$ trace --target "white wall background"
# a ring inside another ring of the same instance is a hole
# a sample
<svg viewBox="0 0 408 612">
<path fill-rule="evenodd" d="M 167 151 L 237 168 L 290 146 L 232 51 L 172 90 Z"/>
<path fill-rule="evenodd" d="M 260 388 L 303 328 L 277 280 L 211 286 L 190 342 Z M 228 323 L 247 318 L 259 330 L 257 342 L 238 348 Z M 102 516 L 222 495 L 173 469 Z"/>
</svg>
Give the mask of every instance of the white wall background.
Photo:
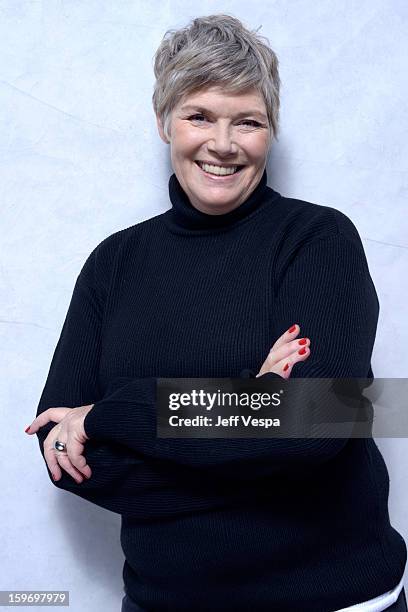
<svg viewBox="0 0 408 612">
<path fill-rule="evenodd" d="M 0 589 L 69 589 L 72 612 L 120 611 L 123 557 L 119 541 L 120 517 L 51 485 L 35 438 L 24 435 L 24 428 L 32 422 L 79 270 L 91 250 L 107 235 L 168 209 L 167 181 L 171 171 L 167 148 L 157 134 L 151 102 L 153 83 L 153 55 L 167 29 L 184 26 L 194 16 L 228 12 L 269 39 L 280 60 L 282 87 L 281 135 L 271 154 L 268 170 L 269 184 L 283 194 L 341 209 L 358 227 L 382 308 L 372 362 L 375 377 L 406 377 L 408 360 L 407 297 L 406 281 L 408 250 L 406 202 L 408 145 L 407 99 L 407 48 L 408 4 L 403 0 L 384 2 L 377 0 L 303 0 L 201 1 L 197 10 L 190 1 L 107 0 L 0 0 L 0 173 L 2 222 L 0 284 L 1 298 L 2 398 L 1 473 L 2 491 L 0 541 L 2 567 Z M 408 541 L 406 481 L 408 440 L 402 438 L 378 440 L 391 476 L 390 513 L 392 523 Z"/>
</svg>

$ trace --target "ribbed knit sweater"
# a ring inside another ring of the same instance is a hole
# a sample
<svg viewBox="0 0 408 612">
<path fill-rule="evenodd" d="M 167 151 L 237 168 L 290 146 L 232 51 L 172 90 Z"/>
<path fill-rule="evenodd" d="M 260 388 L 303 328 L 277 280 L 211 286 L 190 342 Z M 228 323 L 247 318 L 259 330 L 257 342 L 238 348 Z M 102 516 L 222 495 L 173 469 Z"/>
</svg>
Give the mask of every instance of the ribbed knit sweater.
<svg viewBox="0 0 408 612">
<path fill-rule="evenodd" d="M 79 485 L 66 472 L 54 485 L 122 516 L 121 542 L 126 559 L 122 573 L 127 593 L 148 611 L 329 612 L 373 598 L 395 587 L 402 577 L 408 550 L 401 535 L 391 526 L 388 513 L 389 478 L 386 466 L 374 439 L 163 439 L 156 436 L 156 381 L 157 377 L 221 378 L 255 376 L 275 341 L 294 323 L 300 324 L 300 336 L 311 339 L 311 354 L 306 361 L 295 364 L 290 377 L 373 377 L 370 363 L 380 307 L 358 231 L 348 216 L 333 208 L 283 196 L 268 186 L 266 172 L 246 202 L 227 214 L 210 215 L 193 208 L 174 173 L 169 179 L 170 210 L 108 236 L 93 250 L 80 271 L 36 414 L 51 407 L 95 404 L 83 423 L 89 439 L 84 450 L 93 476 Z M 41 453 L 45 437 L 55 424 L 50 423 L 38 431 Z"/>
</svg>

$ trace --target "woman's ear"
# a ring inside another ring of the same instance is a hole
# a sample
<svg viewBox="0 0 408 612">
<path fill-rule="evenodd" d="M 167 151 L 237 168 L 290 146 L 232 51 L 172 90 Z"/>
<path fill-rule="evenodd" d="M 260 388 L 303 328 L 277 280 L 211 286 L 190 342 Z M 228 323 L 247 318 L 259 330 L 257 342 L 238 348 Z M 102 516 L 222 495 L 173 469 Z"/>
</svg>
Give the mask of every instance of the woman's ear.
<svg viewBox="0 0 408 612">
<path fill-rule="evenodd" d="M 165 143 L 169 144 L 170 141 L 169 141 L 164 132 L 163 124 L 162 120 L 160 116 L 156 114 L 156 120 L 159 133 L 159 134 L 161 138 Z"/>
</svg>

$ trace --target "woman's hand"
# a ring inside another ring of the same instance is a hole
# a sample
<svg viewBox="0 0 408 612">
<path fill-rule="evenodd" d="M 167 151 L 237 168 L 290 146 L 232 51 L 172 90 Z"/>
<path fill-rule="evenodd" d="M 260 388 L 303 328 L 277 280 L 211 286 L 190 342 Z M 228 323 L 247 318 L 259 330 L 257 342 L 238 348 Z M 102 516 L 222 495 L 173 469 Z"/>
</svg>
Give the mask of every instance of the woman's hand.
<svg viewBox="0 0 408 612">
<path fill-rule="evenodd" d="M 54 480 L 59 480 L 62 474 L 61 467 L 79 483 L 83 482 L 83 476 L 89 479 L 92 473 L 83 454 L 85 442 L 90 438 L 86 436 L 83 423 L 88 412 L 93 408 L 94 404 L 73 408 L 61 407 L 49 408 L 36 417 L 26 432 L 33 435 L 42 427 L 51 421 L 57 424 L 49 433 L 44 442 L 44 457 Z M 54 448 L 54 442 L 57 440 L 66 444 L 66 451 L 59 451 Z"/>
<path fill-rule="evenodd" d="M 268 372 L 272 372 L 277 374 L 286 379 L 289 378 L 293 365 L 299 361 L 305 361 L 310 355 L 310 338 L 303 338 L 299 340 L 295 340 L 300 331 L 300 327 L 296 324 L 289 329 L 294 328 L 292 332 L 288 330 L 275 342 L 260 370 L 256 377 L 258 377 Z M 303 351 L 300 355 L 298 351 Z"/>
</svg>

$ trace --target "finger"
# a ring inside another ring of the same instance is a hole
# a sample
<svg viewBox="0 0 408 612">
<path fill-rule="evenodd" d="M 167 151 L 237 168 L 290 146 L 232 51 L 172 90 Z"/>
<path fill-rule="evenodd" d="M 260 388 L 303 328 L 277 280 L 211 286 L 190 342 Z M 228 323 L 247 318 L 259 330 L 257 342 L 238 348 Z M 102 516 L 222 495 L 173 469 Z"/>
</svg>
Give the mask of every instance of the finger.
<svg viewBox="0 0 408 612">
<path fill-rule="evenodd" d="M 287 358 L 293 354 L 296 353 L 304 347 L 310 347 L 311 342 L 309 338 L 300 338 L 284 344 L 278 349 L 273 348 L 269 353 L 267 359 L 268 365 L 272 366 L 281 360 Z"/>
<path fill-rule="evenodd" d="M 46 462 L 47 466 L 51 473 L 54 480 L 59 480 L 62 474 L 61 470 L 55 456 L 55 450 L 51 443 L 44 441 L 44 458 Z"/>
<path fill-rule="evenodd" d="M 273 349 L 277 349 L 288 342 L 296 338 L 300 332 L 300 326 L 297 324 L 295 324 L 289 328 L 285 333 L 280 336 L 274 344 L 271 350 Z M 289 330 L 294 330 L 292 331 Z"/>
<path fill-rule="evenodd" d="M 90 477 L 92 473 L 84 455 L 83 456 L 84 449 L 84 445 L 75 438 L 71 437 L 67 446 L 67 453 L 71 463 L 79 472 L 87 478 L 91 478 Z"/>
<path fill-rule="evenodd" d="M 51 431 L 44 442 L 44 456 L 45 460 L 54 480 L 59 480 L 62 475 L 61 467 L 74 478 L 78 483 L 82 482 L 83 478 L 82 476 L 71 463 L 66 452 L 58 451 L 54 448 L 54 442 L 56 438 L 56 432 Z"/>
<path fill-rule="evenodd" d="M 71 409 L 66 407 L 58 407 L 54 408 L 50 408 L 46 410 L 36 417 L 32 423 L 26 433 L 32 434 L 37 432 L 38 430 L 49 422 L 53 422 L 58 423 L 62 420 Z"/>
<path fill-rule="evenodd" d="M 290 375 L 294 365 L 298 362 L 304 361 L 311 355 L 310 347 L 305 346 L 300 348 L 295 352 L 294 352 L 288 357 L 283 359 L 276 363 L 274 367 L 278 369 L 278 374 L 286 378 L 288 378 Z"/>
<path fill-rule="evenodd" d="M 285 378 L 289 377 L 294 364 L 299 361 L 305 360 L 310 354 L 310 339 L 305 345 L 293 344 L 291 349 L 290 345 L 286 345 L 277 351 L 270 353 L 262 366 L 258 376 L 268 372 L 273 372 Z M 281 358 L 277 357 L 279 353 Z"/>
<path fill-rule="evenodd" d="M 61 452 L 59 451 L 55 451 L 55 458 L 60 468 L 64 469 L 77 483 L 82 483 L 84 478 L 82 474 L 73 466 L 69 458 L 67 453 Z"/>
</svg>

